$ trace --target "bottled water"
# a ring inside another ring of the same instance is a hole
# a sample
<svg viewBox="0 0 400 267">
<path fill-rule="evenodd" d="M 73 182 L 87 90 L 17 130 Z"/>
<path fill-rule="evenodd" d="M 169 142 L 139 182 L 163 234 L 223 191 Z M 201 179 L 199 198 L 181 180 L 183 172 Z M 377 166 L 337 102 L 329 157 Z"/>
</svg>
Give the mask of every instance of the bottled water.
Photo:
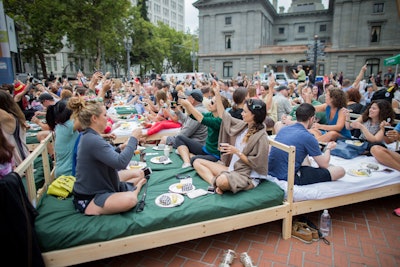
<svg viewBox="0 0 400 267">
<path fill-rule="evenodd" d="M 328 210 L 325 209 L 321 215 L 320 220 L 320 224 L 319 229 L 323 236 L 324 237 L 328 236 L 330 234 L 331 222 L 331 218 L 329 212 L 328 214 Z"/>
</svg>

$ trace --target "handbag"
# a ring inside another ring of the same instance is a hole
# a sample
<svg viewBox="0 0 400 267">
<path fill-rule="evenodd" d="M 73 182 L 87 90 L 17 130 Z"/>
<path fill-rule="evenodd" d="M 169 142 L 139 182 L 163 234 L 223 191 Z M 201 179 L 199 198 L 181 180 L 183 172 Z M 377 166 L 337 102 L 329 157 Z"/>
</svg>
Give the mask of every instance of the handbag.
<svg viewBox="0 0 400 267">
<path fill-rule="evenodd" d="M 68 176 L 62 175 L 53 181 L 49 186 L 47 192 L 47 194 L 51 195 L 56 196 L 61 199 L 65 199 L 66 198 L 72 193 L 75 180 L 76 180 L 74 176 Z"/>
<path fill-rule="evenodd" d="M 368 146 L 368 142 L 360 140 L 352 139 L 345 140 L 341 139 L 340 139 L 336 141 L 336 148 L 332 150 L 331 151 L 331 155 L 336 156 L 347 159 L 352 159 L 364 153 L 366 150 Z"/>
</svg>

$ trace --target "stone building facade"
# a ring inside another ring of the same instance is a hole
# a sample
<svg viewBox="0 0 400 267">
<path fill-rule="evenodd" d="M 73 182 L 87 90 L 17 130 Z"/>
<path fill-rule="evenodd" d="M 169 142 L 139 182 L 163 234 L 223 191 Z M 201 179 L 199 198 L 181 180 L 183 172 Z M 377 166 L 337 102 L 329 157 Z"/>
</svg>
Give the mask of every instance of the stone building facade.
<svg viewBox="0 0 400 267">
<path fill-rule="evenodd" d="M 239 71 L 251 77 L 256 71 L 262 72 L 272 69 L 276 71 L 285 71 L 289 73 L 298 64 L 302 64 L 308 70 L 314 68 L 314 58 L 307 58 L 306 52 L 309 48 L 313 49 L 317 42 L 324 45 L 324 56 L 318 56 L 316 65 L 317 75 L 322 75 L 331 72 L 343 72 L 346 78 L 354 79 L 363 64 L 368 63 L 368 70 L 366 74 L 377 73 L 379 69 L 385 72 L 387 67 L 383 65 L 384 59 L 400 53 L 400 1 L 386 0 L 330 0 L 328 8 L 324 8 L 320 0 L 292 0 L 292 5 L 285 14 L 277 5 L 277 0 L 270 1 L 266 0 L 199 0 L 193 4 L 199 11 L 199 72 L 216 71 L 220 77 L 225 79 L 235 77 Z"/>
</svg>

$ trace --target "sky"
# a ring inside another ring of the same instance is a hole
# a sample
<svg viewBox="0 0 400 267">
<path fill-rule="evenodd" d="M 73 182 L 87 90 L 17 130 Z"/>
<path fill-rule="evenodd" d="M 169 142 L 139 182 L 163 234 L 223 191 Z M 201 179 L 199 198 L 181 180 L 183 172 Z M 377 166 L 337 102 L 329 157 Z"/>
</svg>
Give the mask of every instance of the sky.
<svg viewBox="0 0 400 267">
<path fill-rule="evenodd" d="M 197 1 L 198 0 L 185 0 L 185 28 L 187 29 L 189 28 L 191 33 L 194 33 L 198 28 L 198 10 L 191 4 L 193 3 Z M 285 7 L 285 11 L 287 11 L 290 6 L 292 1 L 290 0 L 278 0 L 278 7 L 283 6 Z M 326 8 L 329 0 L 322 0 L 322 4 L 323 3 Z M 269 1 L 272 3 L 272 0 Z"/>
</svg>

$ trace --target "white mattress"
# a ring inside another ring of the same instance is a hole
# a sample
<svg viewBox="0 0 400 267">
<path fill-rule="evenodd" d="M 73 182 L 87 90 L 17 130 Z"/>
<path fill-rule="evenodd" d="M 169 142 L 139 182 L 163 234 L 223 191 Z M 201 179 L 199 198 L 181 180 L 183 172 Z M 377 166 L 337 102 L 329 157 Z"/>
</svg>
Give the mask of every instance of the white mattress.
<svg viewBox="0 0 400 267">
<path fill-rule="evenodd" d="M 348 160 L 338 157 L 332 155 L 330 164 L 344 167 L 346 171 L 346 175 L 342 178 L 336 181 L 312 184 L 300 186 L 296 185 L 294 187 L 294 200 L 295 202 L 307 200 L 322 199 L 349 194 L 379 187 L 400 183 L 400 172 L 395 170 L 390 173 L 379 171 L 375 171 L 371 173 L 371 176 L 367 177 L 358 177 L 347 174 L 347 171 L 351 169 L 361 169 L 365 163 L 373 163 L 378 164 L 381 170 L 388 167 L 379 164 L 374 157 L 360 156 L 354 159 Z M 268 180 L 275 182 L 284 190 L 286 196 L 287 182 L 283 181 L 271 176 L 268 176 Z M 394 150 L 395 144 L 391 144 L 389 147 Z"/>
</svg>

